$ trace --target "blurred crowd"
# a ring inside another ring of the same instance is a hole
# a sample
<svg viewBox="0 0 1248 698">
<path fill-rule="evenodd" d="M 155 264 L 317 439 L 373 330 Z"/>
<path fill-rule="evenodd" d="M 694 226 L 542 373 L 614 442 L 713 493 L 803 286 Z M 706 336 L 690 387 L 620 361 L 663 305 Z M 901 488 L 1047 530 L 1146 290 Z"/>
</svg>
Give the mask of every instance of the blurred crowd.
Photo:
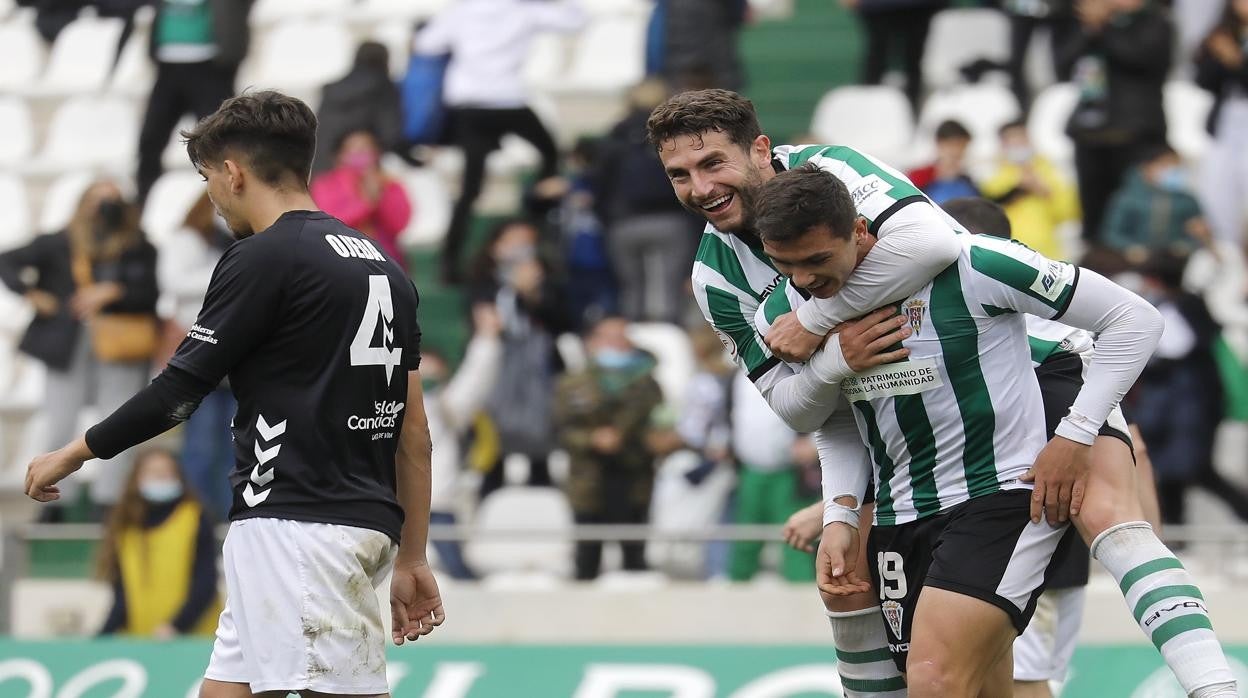
<svg viewBox="0 0 1248 698">
<path fill-rule="evenodd" d="M 464 153 L 460 186 L 432 273 L 411 268 L 418 288 L 452 292 L 470 336 L 465 347 L 426 346 L 421 370 L 434 446 L 433 522 L 470 522 L 479 502 L 519 487 L 557 487 L 576 523 L 696 528 L 723 523 L 779 524 L 819 497 L 818 457 L 809 439 L 786 428 L 733 366 L 692 302 L 688 281 L 702 222 L 680 206 L 644 130 L 648 112 L 674 91 L 715 86 L 751 91 L 736 39 L 751 17 L 745 0 L 658 0 L 650 20 L 646 54 L 648 78 L 628 92 L 626 112 L 608 132 L 559 150 L 556 126 L 535 113 L 520 74 L 532 41 L 543 32 L 578 32 L 586 16 L 573 0 L 457 0 L 414 30 L 409 72 L 396 84 L 385 45 L 363 42 L 348 73 L 321 90 L 319 143 L 310 189 L 317 205 L 372 238 L 405 269 L 414 258 L 400 235 L 421 212 L 388 162 L 419 168 L 430 149 L 453 148 Z M 961 71 L 968 82 L 1001 73 L 1025 114 L 1000 125 L 991 168 L 971 167 L 972 131 L 955 118 L 934 128 L 934 160 L 907 173 L 936 203 L 971 195 L 1003 204 L 1019 240 L 1050 257 L 1074 260 L 1119 279 L 1160 307 L 1168 322 L 1161 348 L 1126 402 L 1153 452 L 1165 521 L 1183 522 L 1185 490 L 1205 487 L 1248 522 L 1248 494 L 1213 467 L 1214 434 L 1223 419 L 1248 420 L 1248 275 L 1244 260 L 1248 198 L 1248 0 L 1161 3 L 1148 0 L 1000 0 L 1012 30 L 1009 60 L 972 62 Z M 36 310 L 19 349 L 47 366 L 48 449 L 68 441 L 82 406 L 113 410 L 159 370 L 194 322 L 215 262 L 232 241 L 204 193 L 186 212 L 182 227 L 156 249 L 138 226 L 170 134 L 184 115 L 203 117 L 233 92 L 239 65 L 247 54 L 249 0 L 18 0 L 38 7 L 39 29 L 49 41 L 84 4 L 127 18 L 142 4 L 156 5 L 150 54 L 157 70 L 139 136 L 135 185 L 102 176 L 84 192 L 68 225 L 0 255 L 0 279 Z M 63 485 L 65 506 L 45 506 L 43 521 L 109 521 L 101 575 L 115 584 L 115 607 L 105 631 L 192 632 L 217 599 L 202 587 L 204 538 L 231 506 L 233 398 L 223 383 L 183 427 L 175 449 L 124 454 L 104 464 L 83 492 L 72 478 Z M 926 98 L 919 65 L 930 24 L 949 0 L 842 0 L 863 24 L 862 82 L 879 83 L 894 63 L 916 113 Z M 813 579 L 810 553 L 788 548 L 777 558 L 756 542 L 683 546 L 625 541 L 617 564 L 627 571 L 656 567 L 673 576 L 748 580 L 768 561 L 788 580 Z M 1073 169 L 1048 160 L 1033 147 L 1025 110 L 1034 96 L 1021 65 L 1037 29 L 1051 35 L 1053 74 L 1079 89 L 1067 131 L 1074 144 Z M 1179 70 L 1216 99 L 1208 126 L 1214 141 L 1201 162 L 1189 162 L 1168 144 L 1162 87 Z M 540 158 L 513 216 L 484 218 L 473 211 L 487 177 L 486 159 L 509 134 L 532 143 Z M 149 618 L 126 614 L 130 595 L 156 593 L 135 548 L 157 540 L 185 574 Z M 567 564 L 575 579 L 593 579 L 603 568 L 603 544 L 582 541 Z M 437 541 L 438 562 L 455 578 L 478 576 L 457 542 Z"/>
</svg>

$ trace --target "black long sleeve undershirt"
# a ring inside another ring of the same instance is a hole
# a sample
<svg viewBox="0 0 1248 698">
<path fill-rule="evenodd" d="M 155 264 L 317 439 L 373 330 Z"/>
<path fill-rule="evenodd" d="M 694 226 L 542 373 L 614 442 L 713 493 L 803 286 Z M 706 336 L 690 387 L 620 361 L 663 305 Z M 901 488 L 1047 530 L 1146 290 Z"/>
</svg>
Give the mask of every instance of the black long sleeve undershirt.
<svg viewBox="0 0 1248 698">
<path fill-rule="evenodd" d="M 215 388 L 215 384 L 176 367 L 168 366 L 149 384 L 110 415 L 87 431 L 85 437 L 87 445 L 96 458 L 108 459 L 134 446 L 165 432 L 189 418 L 204 397 Z"/>
</svg>

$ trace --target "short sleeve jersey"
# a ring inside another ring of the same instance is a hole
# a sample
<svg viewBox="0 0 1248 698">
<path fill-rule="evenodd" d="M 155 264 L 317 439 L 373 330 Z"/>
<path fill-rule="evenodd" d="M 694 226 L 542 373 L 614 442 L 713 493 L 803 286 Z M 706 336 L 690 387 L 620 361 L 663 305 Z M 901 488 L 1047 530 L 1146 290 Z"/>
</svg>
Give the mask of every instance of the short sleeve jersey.
<svg viewBox="0 0 1248 698">
<path fill-rule="evenodd" d="M 979 235 L 963 235 L 961 257 L 899 306 L 913 332 L 901 344 L 912 352 L 906 359 L 867 370 L 841 383 L 843 392 L 852 405 L 861 436 L 871 452 L 877 485 L 875 518 L 878 525 L 901 524 L 941 512 L 967 500 L 1005 489 L 1027 487 L 1017 479 L 1029 468 L 1046 442 L 1044 412 L 1032 362 L 1027 315 L 1054 321 L 1064 313 L 1077 286 L 1078 268 L 1048 259 L 1017 242 Z M 806 300 L 787 282 L 762 305 L 755 321 L 762 334 L 778 316 Z"/>
<path fill-rule="evenodd" d="M 381 531 L 398 542 L 404 516 L 396 497 L 395 457 L 404 415 L 409 372 L 419 366 L 420 334 L 415 287 L 398 266 L 365 237 L 324 212 L 294 211 L 285 213 L 269 229 L 231 245 L 217 264 L 200 315 L 169 364 L 214 384 L 227 375 L 239 406 L 232 424 L 236 465 L 230 479 L 234 494 L 230 520 L 265 517 L 355 526 Z"/>
</svg>

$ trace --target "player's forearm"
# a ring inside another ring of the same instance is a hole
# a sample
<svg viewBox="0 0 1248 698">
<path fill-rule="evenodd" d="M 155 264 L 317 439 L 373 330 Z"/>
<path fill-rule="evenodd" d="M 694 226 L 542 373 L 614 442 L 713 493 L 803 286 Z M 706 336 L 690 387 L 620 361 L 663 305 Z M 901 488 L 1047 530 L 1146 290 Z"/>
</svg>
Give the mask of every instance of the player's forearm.
<svg viewBox="0 0 1248 698">
<path fill-rule="evenodd" d="M 839 341 L 829 341 L 824 348 L 815 353 L 802 369 L 796 373 L 788 364 L 780 364 L 758 380 L 756 385 L 774 412 L 792 429 L 800 433 L 809 433 L 818 430 L 837 408 L 841 393 L 840 382 L 852 374 L 840 352 Z"/>
<path fill-rule="evenodd" d="M 1112 408 L 1118 404 L 1141 373 L 1159 342 L 1164 326 L 1160 313 L 1142 298 L 1095 273 L 1081 268 L 1079 281 L 1070 304 L 1061 320 L 1069 325 L 1093 332 L 1097 337 L 1084 384 L 1069 413 L 1057 427 L 1055 434 L 1090 446 Z"/>
<path fill-rule="evenodd" d="M 863 502 L 871 473 L 869 454 L 862 440 L 853 417 L 846 404 L 837 410 L 813 436 L 818 450 L 822 475 L 823 506 L 822 510 L 823 522 L 825 526 L 834 521 L 844 521 L 857 527 L 857 511 Z"/>
<path fill-rule="evenodd" d="M 189 418 L 204 397 L 215 388 L 215 384 L 170 365 L 151 383 L 136 394 L 110 415 L 87 431 L 82 441 L 95 457 L 109 459 L 131 447 L 142 443 L 170 429 Z"/>
<path fill-rule="evenodd" d="M 955 232 L 934 207 L 924 203 L 914 203 L 894 213 L 880 229 L 878 241 L 854 271 L 842 289 L 830 299 L 813 299 L 797 308 L 797 317 L 805 329 L 816 334 L 825 334 L 838 324 L 861 316 L 869 312 L 912 295 L 958 259 L 961 245 Z"/>
<path fill-rule="evenodd" d="M 398 501 L 404 512 L 404 521 L 397 560 L 397 564 L 425 564 L 431 503 L 431 456 L 432 448 L 418 372 L 410 372 L 407 409 L 396 455 L 396 492 Z"/>
</svg>

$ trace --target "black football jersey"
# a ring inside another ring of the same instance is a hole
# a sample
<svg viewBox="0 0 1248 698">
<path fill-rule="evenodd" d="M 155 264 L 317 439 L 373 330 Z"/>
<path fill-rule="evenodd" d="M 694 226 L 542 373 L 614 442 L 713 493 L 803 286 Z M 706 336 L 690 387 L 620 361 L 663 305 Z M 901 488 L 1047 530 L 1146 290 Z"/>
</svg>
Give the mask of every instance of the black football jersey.
<svg viewBox="0 0 1248 698">
<path fill-rule="evenodd" d="M 409 371 L 418 368 L 420 341 L 416 289 L 400 267 L 367 238 L 322 211 L 285 212 L 270 228 L 231 245 L 217 264 L 199 317 L 169 363 L 214 384 L 226 375 L 239 404 L 232 426 L 236 463 L 231 479 L 234 495 L 230 520 L 265 517 L 356 526 L 382 531 L 398 542 L 404 515 L 396 497 L 395 457 L 404 415 Z"/>
</svg>

